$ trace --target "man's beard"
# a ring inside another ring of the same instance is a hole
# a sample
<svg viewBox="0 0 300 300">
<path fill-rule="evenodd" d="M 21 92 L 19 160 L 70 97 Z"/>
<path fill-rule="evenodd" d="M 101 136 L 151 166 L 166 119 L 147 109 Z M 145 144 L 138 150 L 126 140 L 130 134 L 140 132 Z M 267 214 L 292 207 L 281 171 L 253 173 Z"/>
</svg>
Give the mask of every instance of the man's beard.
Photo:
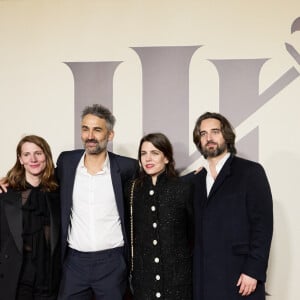
<svg viewBox="0 0 300 300">
<path fill-rule="evenodd" d="M 226 143 L 221 143 L 223 144 L 217 145 L 218 144 L 211 142 L 209 142 L 206 144 L 212 143 L 218 146 L 214 149 L 211 149 L 207 148 L 207 145 L 206 146 L 201 148 L 201 154 L 206 158 L 212 158 L 217 157 L 225 152 L 227 149 Z"/>
<path fill-rule="evenodd" d="M 87 153 L 92 155 L 96 155 L 101 153 L 107 150 L 108 139 L 100 142 L 94 139 L 89 139 L 91 140 L 85 140 L 84 145 L 84 147 Z M 90 142 L 94 142 L 95 144 L 95 146 L 93 147 L 88 147 L 86 144 Z"/>
</svg>

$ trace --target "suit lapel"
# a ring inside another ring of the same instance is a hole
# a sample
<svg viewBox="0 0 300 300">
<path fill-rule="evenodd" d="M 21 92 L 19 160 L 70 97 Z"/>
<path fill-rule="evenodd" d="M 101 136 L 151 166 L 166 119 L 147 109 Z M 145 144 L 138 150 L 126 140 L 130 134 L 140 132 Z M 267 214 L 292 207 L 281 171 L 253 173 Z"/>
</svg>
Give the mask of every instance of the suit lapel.
<svg viewBox="0 0 300 300">
<path fill-rule="evenodd" d="M 69 174 L 68 187 L 66 190 L 68 193 L 67 198 L 66 196 L 67 202 L 67 206 L 65 206 L 71 210 L 72 205 L 73 201 L 73 192 L 76 174 L 76 170 L 78 166 L 78 164 L 84 152 L 80 153 L 75 153 L 78 155 L 74 155 L 71 159 L 70 164 L 67 166 L 66 166 L 69 170 Z M 69 217 L 70 213 L 70 211 L 68 215 Z"/>
<path fill-rule="evenodd" d="M 21 197 L 20 193 L 10 192 L 8 192 L 7 196 L 7 200 L 4 200 L 4 205 L 7 218 L 8 225 L 13 238 L 20 253 L 24 252 L 23 251 L 22 229 L 22 214 L 21 201 Z"/>
<path fill-rule="evenodd" d="M 60 192 L 61 202 L 61 221 L 62 231 L 63 235 L 67 236 L 67 232 L 70 220 L 71 211 L 73 199 L 73 189 L 75 180 L 76 170 L 79 162 L 81 158 L 84 153 L 84 149 L 83 151 L 74 152 L 74 154 L 67 156 L 61 167 L 64 174 L 62 180 L 63 178 L 63 182 L 60 187 L 61 193 Z"/>
<path fill-rule="evenodd" d="M 120 173 L 120 169 L 114 156 L 112 152 L 108 152 L 110 161 L 110 167 L 112 182 L 115 195 L 116 202 L 121 220 L 123 224 L 123 220 L 124 210 L 123 195 L 122 182 Z"/>
<path fill-rule="evenodd" d="M 217 191 L 221 186 L 228 176 L 230 175 L 231 171 L 231 163 L 233 158 L 232 154 L 227 160 L 222 168 L 215 181 L 208 196 L 208 202 L 211 198 Z"/>
<path fill-rule="evenodd" d="M 207 192 L 206 179 L 207 173 L 206 169 L 203 169 L 199 175 L 199 191 L 196 193 L 200 195 L 200 199 L 204 199 L 201 201 L 203 202 L 199 204 L 202 206 L 205 206 L 207 203 L 208 199 Z"/>
</svg>

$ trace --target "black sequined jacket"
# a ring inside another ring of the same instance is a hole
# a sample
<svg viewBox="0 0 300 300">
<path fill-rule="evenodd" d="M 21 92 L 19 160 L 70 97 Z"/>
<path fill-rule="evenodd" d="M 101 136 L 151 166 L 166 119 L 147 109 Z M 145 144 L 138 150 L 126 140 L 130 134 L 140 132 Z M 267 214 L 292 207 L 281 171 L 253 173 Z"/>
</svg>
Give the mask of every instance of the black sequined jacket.
<svg viewBox="0 0 300 300">
<path fill-rule="evenodd" d="M 134 191 L 133 204 L 133 234 L 134 238 L 133 243 L 134 254 L 133 261 L 133 277 L 134 299 L 142 300 L 146 299 L 183 300 L 187 300 L 192 299 L 192 261 L 191 252 L 193 225 L 192 190 L 191 186 L 187 183 L 182 182 L 179 178 L 169 178 L 163 173 L 158 177 L 156 185 L 154 187 L 150 177 L 146 179 L 142 186 L 136 186 Z M 130 187 L 127 187 L 127 199 L 129 202 L 130 196 Z"/>
</svg>

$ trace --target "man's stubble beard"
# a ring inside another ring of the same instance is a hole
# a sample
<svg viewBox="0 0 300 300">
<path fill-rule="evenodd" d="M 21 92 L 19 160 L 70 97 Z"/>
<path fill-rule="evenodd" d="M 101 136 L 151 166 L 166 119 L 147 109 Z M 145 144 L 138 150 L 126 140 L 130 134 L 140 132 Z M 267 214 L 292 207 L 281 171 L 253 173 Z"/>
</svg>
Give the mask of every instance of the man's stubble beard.
<svg viewBox="0 0 300 300">
<path fill-rule="evenodd" d="M 216 149 L 212 150 L 206 149 L 208 148 L 203 148 L 201 149 L 201 153 L 206 159 L 209 158 L 214 158 L 219 156 L 224 153 L 227 149 L 226 143 L 225 142 L 220 145 L 217 145 Z"/>
<path fill-rule="evenodd" d="M 86 152 L 91 155 L 97 155 L 102 153 L 108 150 L 107 149 L 108 140 L 106 140 L 104 141 L 98 142 L 98 140 L 96 146 L 92 149 L 88 149 L 88 147 L 86 147 L 86 143 L 89 141 L 85 141 L 84 146 Z"/>
</svg>

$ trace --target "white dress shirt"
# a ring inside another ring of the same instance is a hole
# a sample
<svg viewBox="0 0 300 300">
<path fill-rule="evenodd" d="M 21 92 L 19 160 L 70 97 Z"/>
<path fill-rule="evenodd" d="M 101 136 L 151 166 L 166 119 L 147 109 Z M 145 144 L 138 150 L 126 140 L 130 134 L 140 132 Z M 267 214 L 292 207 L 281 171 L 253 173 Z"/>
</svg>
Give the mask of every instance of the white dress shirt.
<svg viewBox="0 0 300 300">
<path fill-rule="evenodd" d="M 73 203 L 71 211 L 71 217 L 68 235 L 68 239 L 69 247 L 84 252 L 98 251 L 123 246 L 124 244 L 120 218 L 117 207 L 113 188 L 110 169 L 109 156 L 107 156 L 102 170 L 94 175 L 89 174 L 84 164 L 85 153 L 79 163 L 76 172 L 73 193 Z"/>
<path fill-rule="evenodd" d="M 206 180 L 207 196 L 208 196 L 215 181 L 215 180 L 211 174 L 209 166 L 209 161 L 208 163 L 207 159 L 204 159 L 203 166 L 206 170 L 207 171 Z M 227 160 L 230 157 L 230 153 L 226 153 L 226 154 L 216 165 L 216 172 L 218 175 Z"/>
</svg>

